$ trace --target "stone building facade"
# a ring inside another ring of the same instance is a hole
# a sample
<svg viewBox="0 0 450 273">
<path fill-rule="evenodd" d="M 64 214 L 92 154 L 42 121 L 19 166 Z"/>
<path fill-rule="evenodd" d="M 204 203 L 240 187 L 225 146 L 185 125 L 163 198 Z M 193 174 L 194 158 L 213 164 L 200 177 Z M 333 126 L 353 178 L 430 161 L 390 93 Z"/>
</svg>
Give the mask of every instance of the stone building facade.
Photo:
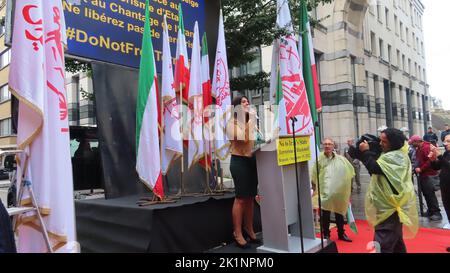
<svg viewBox="0 0 450 273">
<path fill-rule="evenodd" d="M 323 105 L 321 117 L 322 136 L 333 137 L 341 146 L 350 138 L 354 138 L 366 133 L 377 134 L 377 130 L 383 126 L 394 127 L 404 130 L 408 135 L 416 134 L 423 135 L 425 128 L 431 124 L 431 98 L 427 81 L 422 18 L 425 8 L 419 0 L 336 0 L 329 4 L 318 6 L 311 15 L 321 21 L 313 30 L 314 45 Z M 269 73 L 272 50 L 270 46 L 261 48 L 261 68 Z M 255 103 L 261 99 L 259 91 Z M 268 99 L 268 94 L 264 94 L 264 100 Z"/>
</svg>

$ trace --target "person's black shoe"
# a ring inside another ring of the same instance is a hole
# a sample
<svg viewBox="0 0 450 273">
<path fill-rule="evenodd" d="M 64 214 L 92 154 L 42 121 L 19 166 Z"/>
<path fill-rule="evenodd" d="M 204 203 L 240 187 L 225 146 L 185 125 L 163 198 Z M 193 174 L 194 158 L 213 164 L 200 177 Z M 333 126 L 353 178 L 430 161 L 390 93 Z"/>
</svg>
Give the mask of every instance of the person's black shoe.
<svg viewBox="0 0 450 273">
<path fill-rule="evenodd" d="M 252 238 L 246 230 L 244 228 L 243 233 L 243 235 L 245 239 L 246 239 L 248 243 L 257 244 L 261 244 L 262 242 L 261 240 L 256 237 L 256 236 L 255 234 L 255 238 Z"/>
<path fill-rule="evenodd" d="M 235 243 L 238 247 L 242 249 L 246 249 L 250 248 L 250 244 L 246 241 L 245 242 L 245 244 L 241 244 L 238 240 L 236 235 L 234 233 L 233 236 L 234 234 L 234 239 Z M 245 238 L 243 239 L 245 240 Z"/>
<path fill-rule="evenodd" d="M 353 241 L 349 238 L 348 237 L 346 234 L 343 234 L 338 236 L 339 240 L 341 240 L 347 242 L 351 242 Z"/>
</svg>

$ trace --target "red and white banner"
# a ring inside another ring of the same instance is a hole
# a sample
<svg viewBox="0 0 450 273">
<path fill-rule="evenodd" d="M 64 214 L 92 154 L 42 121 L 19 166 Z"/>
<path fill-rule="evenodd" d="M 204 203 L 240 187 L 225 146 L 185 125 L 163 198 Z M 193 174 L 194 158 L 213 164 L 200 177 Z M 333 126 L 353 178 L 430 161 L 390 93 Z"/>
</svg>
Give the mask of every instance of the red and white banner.
<svg viewBox="0 0 450 273">
<path fill-rule="evenodd" d="M 68 112 L 65 87 L 65 75 L 64 44 L 66 43 L 64 14 L 61 0 L 22 0 L 16 2 L 11 61 L 9 79 L 9 86 L 11 91 L 19 100 L 19 113 L 17 139 L 19 149 L 25 150 L 29 158 L 25 179 L 31 182 L 31 185 L 46 226 L 53 250 L 63 252 L 78 252 L 76 240 L 73 187 L 68 118 Z M 18 238 L 18 251 L 23 252 L 47 252 L 47 247 L 40 231 L 36 214 L 26 214 L 19 219 Z M 29 193 L 25 191 L 22 205 L 31 205 Z M 22 156 L 21 165 L 26 161 Z"/>
<path fill-rule="evenodd" d="M 161 153 L 162 153 L 162 173 L 166 174 L 171 164 L 177 157 L 182 155 L 183 151 L 183 147 L 180 129 L 180 117 L 178 104 L 176 100 L 175 86 L 174 82 L 172 60 L 169 41 L 169 36 L 167 27 L 164 27 L 163 35 L 162 78 L 162 89 L 161 91 L 162 95 L 163 115 L 163 135 L 162 139 L 163 145 Z M 164 26 L 167 26 L 166 17 L 164 17 Z"/>
<path fill-rule="evenodd" d="M 302 65 L 297 46 L 297 41 L 295 37 L 289 8 L 288 1 L 282 0 L 277 0 L 277 19 L 276 23 L 278 28 L 285 28 L 290 34 L 280 37 L 279 42 L 279 60 L 280 74 L 283 96 L 279 105 L 279 116 L 280 136 L 293 134 L 290 119 L 294 116 L 297 120 L 295 127 L 295 133 L 301 135 L 311 135 L 314 130 L 313 120 L 312 119 L 304 80 L 301 69 Z"/>
<path fill-rule="evenodd" d="M 230 143 L 225 133 L 227 123 L 230 119 L 231 115 L 231 94 L 227 58 L 222 11 L 221 10 L 219 21 L 218 37 L 215 62 L 212 85 L 212 96 L 216 98 L 215 115 L 215 153 L 218 158 L 224 161 L 230 152 Z"/>
<path fill-rule="evenodd" d="M 190 134 L 188 144 L 188 168 L 192 167 L 198 160 L 204 156 L 205 149 L 203 139 L 203 98 L 201 74 L 201 57 L 198 24 L 199 23 L 195 22 L 194 31 L 193 47 L 191 57 L 190 85 L 189 88 L 189 118 Z"/>
</svg>

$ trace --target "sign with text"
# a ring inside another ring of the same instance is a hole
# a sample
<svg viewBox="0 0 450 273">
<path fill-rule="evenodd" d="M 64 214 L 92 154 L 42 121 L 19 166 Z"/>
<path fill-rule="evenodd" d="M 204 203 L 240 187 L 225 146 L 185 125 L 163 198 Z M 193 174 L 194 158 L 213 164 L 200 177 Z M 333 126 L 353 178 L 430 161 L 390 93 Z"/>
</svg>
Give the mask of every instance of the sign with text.
<svg viewBox="0 0 450 273">
<path fill-rule="evenodd" d="M 281 138 L 277 140 L 277 157 L 279 166 L 284 166 L 288 165 L 295 164 L 294 143 L 292 138 Z M 303 162 L 307 161 L 311 159 L 310 144 L 310 136 L 300 136 L 296 138 L 297 162 Z"/>
<path fill-rule="evenodd" d="M 145 0 L 63 0 L 63 5 L 66 22 L 69 55 L 137 68 L 139 68 L 141 43 L 145 19 Z M 166 14 L 173 59 L 176 55 L 176 44 L 179 20 L 178 11 L 178 3 L 182 5 L 186 39 L 189 57 L 192 46 L 194 22 L 198 21 L 201 38 L 203 33 L 205 16 L 204 8 L 204 0 L 149 0 L 150 20 L 154 50 L 158 73 L 161 71 L 162 49 L 163 16 Z"/>
</svg>

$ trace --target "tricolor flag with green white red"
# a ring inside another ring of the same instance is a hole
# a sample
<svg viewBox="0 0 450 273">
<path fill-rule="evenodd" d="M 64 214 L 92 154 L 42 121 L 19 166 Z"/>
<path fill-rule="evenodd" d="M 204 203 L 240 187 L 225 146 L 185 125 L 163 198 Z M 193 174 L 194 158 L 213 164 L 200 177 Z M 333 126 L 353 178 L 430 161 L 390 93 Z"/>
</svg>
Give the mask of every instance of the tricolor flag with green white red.
<svg viewBox="0 0 450 273">
<path fill-rule="evenodd" d="M 203 131 L 205 147 L 205 155 L 199 162 L 202 167 L 206 169 L 210 169 L 211 165 L 211 144 L 210 131 L 211 127 L 209 123 L 209 111 L 207 111 L 212 103 L 211 85 L 209 63 L 208 48 L 207 41 L 207 37 L 205 32 L 202 37 L 201 60 L 201 79 L 202 83 L 203 103 L 204 114 L 203 115 Z"/>
<path fill-rule="evenodd" d="M 146 5 L 144 30 L 142 42 L 139 77 L 136 111 L 136 169 L 140 179 L 143 183 L 153 191 L 153 193 L 161 199 L 164 198 L 164 191 L 162 181 L 161 162 L 159 140 L 159 127 L 160 125 L 157 83 L 157 77 L 156 68 L 150 29 L 149 12 L 149 0 L 146 0 Z"/>
<path fill-rule="evenodd" d="M 299 53 L 302 57 L 303 65 L 303 75 L 308 97 L 310 107 L 311 111 L 311 115 L 314 123 L 318 121 L 318 113 L 321 112 L 322 106 L 320 91 L 317 74 L 317 69 L 315 61 L 313 44 L 310 25 L 309 20 L 306 1 L 302 0 L 300 10 L 300 32 L 299 39 L 300 37 L 299 46 L 304 51 Z M 320 144 L 320 137 L 316 131 L 316 142 Z"/>
</svg>

